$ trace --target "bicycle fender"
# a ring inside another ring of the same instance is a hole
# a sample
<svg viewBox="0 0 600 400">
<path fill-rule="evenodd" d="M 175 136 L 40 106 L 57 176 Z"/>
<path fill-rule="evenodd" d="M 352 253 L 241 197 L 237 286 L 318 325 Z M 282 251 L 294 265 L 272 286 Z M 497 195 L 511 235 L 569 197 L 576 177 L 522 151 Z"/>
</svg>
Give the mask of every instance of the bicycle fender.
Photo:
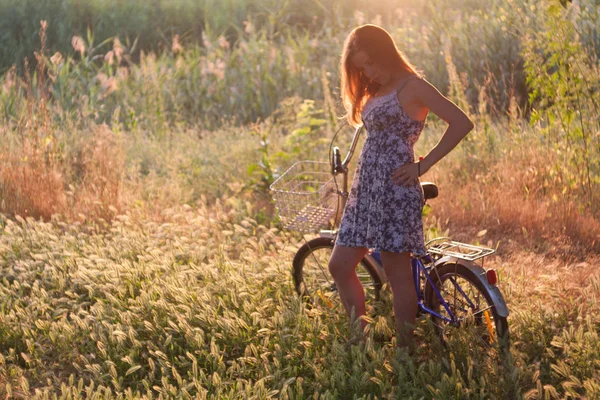
<svg viewBox="0 0 600 400">
<path fill-rule="evenodd" d="M 498 287 L 494 285 L 490 285 L 487 280 L 486 271 L 480 266 L 470 261 L 458 259 L 453 257 L 448 256 L 440 259 L 435 262 L 435 269 L 445 264 L 458 264 L 470 270 L 477 278 L 480 282 L 488 291 L 490 295 L 492 303 L 496 310 L 498 316 L 505 318 L 509 316 L 509 311 L 503 296 Z"/>
</svg>

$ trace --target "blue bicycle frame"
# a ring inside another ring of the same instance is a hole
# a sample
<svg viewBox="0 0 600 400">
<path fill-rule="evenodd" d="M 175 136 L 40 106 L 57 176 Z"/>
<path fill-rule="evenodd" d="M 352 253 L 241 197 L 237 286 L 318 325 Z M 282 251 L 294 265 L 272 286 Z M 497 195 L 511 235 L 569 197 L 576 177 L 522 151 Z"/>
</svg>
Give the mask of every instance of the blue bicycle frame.
<svg viewBox="0 0 600 400">
<path fill-rule="evenodd" d="M 450 307 L 443 297 L 431 278 L 429 272 L 434 266 L 426 267 L 419 257 L 411 257 L 411 266 L 414 283 L 417 295 L 418 305 L 419 311 L 425 313 L 433 315 L 448 323 L 459 324 Z M 440 302 L 450 317 L 446 317 L 429 308 L 425 304 L 425 300 L 423 290 L 421 290 L 421 284 L 423 279 L 427 280 L 433 289 Z M 462 295 L 472 308 L 476 307 L 456 282 L 453 277 L 450 279 L 454 286 Z M 377 251 L 370 254 L 377 263 L 378 268 L 383 269 L 381 256 Z M 426 255 L 425 258 L 430 262 L 432 261 L 430 255 Z"/>
</svg>

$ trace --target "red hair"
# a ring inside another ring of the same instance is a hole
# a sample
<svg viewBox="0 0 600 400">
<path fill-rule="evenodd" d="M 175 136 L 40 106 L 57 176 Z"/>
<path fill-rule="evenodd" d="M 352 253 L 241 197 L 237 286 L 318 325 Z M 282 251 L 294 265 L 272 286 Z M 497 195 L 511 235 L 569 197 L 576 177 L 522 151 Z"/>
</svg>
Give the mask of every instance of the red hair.
<svg viewBox="0 0 600 400">
<path fill-rule="evenodd" d="M 419 75 L 414 67 L 397 48 L 391 35 L 384 29 L 376 25 L 366 24 L 352 30 L 345 41 L 340 64 L 341 74 L 341 93 L 342 101 L 346 110 L 349 123 L 354 126 L 358 126 L 362 123 L 360 115 L 365 103 L 379 90 L 380 84 L 369 80 L 362 72 L 355 67 L 351 59 L 353 55 L 360 51 L 364 51 L 375 64 L 384 69 L 391 72 L 402 70 Z"/>
</svg>

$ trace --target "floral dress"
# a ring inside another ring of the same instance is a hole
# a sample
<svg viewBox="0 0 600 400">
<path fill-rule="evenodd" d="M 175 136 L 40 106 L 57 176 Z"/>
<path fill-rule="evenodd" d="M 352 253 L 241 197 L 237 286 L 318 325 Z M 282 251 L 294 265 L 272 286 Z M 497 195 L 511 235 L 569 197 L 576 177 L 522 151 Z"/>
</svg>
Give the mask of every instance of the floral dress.
<svg viewBox="0 0 600 400">
<path fill-rule="evenodd" d="M 413 147 L 424 127 L 426 121 L 417 121 L 408 116 L 400 104 L 397 95 L 404 85 L 400 89 L 383 96 L 371 98 L 362 110 L 362 118 L 368 135 L 359 158 L 353 182 L 344 212 L 337 238 L 336 245 L 355 247 L 366 247 L 378 251 L 401 252 L 410 252 L 416 255 L 425 255 L 422 218 L 422 209 L 424 204 L 423 193 L 418 179 L 406 187 L 392 182 L 392 172 L 403 164 L 414 162 L 414 152 Z"/>
</svg>

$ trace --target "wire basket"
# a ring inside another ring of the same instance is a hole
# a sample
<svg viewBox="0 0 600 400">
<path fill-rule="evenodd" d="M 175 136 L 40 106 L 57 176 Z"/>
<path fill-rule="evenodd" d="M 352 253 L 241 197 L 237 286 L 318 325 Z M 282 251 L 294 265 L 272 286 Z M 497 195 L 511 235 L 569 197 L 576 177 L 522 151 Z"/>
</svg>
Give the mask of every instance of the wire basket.
<svg viewBox="0 0 600 400">
<path fill-rule="evenodd" d="M 334 224 L 338 203 L 338 197 L 335 182 L 331 172 L 330 166 L 328 162 L 301 161 L 294 164 L 270 186 L 281 221 L 286 229 L 307 233 L 315 233 L 325 226 L 330 226 Z"/>
</svg>

